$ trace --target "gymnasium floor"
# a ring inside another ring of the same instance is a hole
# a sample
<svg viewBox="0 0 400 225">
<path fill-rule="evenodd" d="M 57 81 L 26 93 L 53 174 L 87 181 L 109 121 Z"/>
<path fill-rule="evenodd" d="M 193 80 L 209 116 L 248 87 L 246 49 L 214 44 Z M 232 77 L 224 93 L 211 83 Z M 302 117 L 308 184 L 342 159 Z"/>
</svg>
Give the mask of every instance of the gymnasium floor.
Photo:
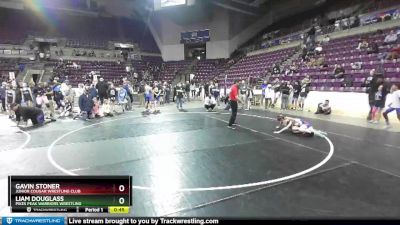
<svg viewBox="0 0 400 225">
<path fill-rule="evenodd" d="M 134 184 L 133 195 L 133 205 L 130 216 L 201 216 L 271 218 L 305 217 L 310 218 L 336 218 L 341 217 L 364 218 L 400 218 L 400 142 L 398 133 L 311 119 L 316 129 L 328 132 L 327 138 L 316 137 L 312 138 L 297 137 L 289 133 L 274 134 L 276 113 L 261 111 L 240 111 L 237 122 L 241 126 L 236 130 L 227 129 L 226 122 L 230 117 L 226 110 L 207 114 L 198 103 L 192 103 L 186 112 L 179 112 L 172 105 L 162 109 L 162 114 L 142 116 L 139 109 L 116 117 L 88 122 L 66 120 L 48 124 L 42 128 L 22 133 L 17 133 L 8 121 L 3 123 L 0 138 L 0 215 L 10 215 L 7 205 L 6 176 L 11 175 L 49 175 L 53 174 L 106 175 L 132 175 Z"/>
</svg>

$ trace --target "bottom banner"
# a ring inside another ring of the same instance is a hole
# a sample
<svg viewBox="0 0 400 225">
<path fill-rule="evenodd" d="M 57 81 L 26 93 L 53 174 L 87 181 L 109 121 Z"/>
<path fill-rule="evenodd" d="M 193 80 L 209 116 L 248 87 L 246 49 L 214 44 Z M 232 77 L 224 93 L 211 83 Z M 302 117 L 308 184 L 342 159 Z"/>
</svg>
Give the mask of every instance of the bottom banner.
<svg viewBox="0 0 400 225">
<path fill-rule="evenodd" d="M 263 219 L 245 219 L 237 218 L 239 219 L 227 218 L 204 218 L 172 217 L 147 217 L 143 218 L 127 217 L 67 217 L 67 225 L 142 225 L 157 225 L 180 224 L 184 224 L 188 225 L 193 224 L 206 225 L 221 224 L 219 225 L 228 224 L 243 224 L 247 225 L 256 224 L 298 224 L 329 225 L 341 225 L 339 224 L 348 225 L 386 225 L 384 224 L 393 225 L 400 225 L 400 220 L 330 220 L 300 219 L 296 218 L 292 219 L 286 218 L 280 220 L 278 219 L 273 220 Z"/>
<path fill-rule="evenodd" d="M 211 224 L 219 224 L 219 219 L 201 218 L 174 218 L 170 217 L 160 218 L 162 217 L 154 218 L 145 218 L 123 217 L 109 217 L 105 218 L 97 217 L 85 217 L 87 218 L 79 217 L 67 217 L 67 225 L 83 225 L 87 224 L 87 225 L 91 224 L 112 225 L 149 225 L 172 224 L 198 224 L 202 225 Z"/>
</svg>

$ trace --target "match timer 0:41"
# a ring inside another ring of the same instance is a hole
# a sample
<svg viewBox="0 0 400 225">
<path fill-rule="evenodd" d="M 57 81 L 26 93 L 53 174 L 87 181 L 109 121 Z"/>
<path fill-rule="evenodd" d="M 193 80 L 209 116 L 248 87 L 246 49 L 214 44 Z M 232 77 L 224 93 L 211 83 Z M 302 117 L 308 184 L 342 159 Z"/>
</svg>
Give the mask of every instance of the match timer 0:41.
<svg viewBox="0 0 400 225">
<path fill-rule="evenodd" d="M 129 208 L 132 204 L 132 177 L 130 176 L 9 176 L 8 180 L 9 190 L 8 204 L 11 208 L 11 212 L 22 212 L 49 213 L 53 212 L 57 213 L 70 212 L 77 213 L 81 212 L 86 213 L 129 213 Z"/>
</svg>

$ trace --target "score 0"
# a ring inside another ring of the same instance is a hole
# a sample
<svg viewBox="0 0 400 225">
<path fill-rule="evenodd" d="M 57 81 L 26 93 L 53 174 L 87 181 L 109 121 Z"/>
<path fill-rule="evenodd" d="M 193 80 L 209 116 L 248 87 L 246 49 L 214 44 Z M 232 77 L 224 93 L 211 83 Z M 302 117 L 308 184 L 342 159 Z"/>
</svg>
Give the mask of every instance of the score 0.
<svg viewBox="0 0 400 225">
<path fill-rule="evenodd" d="M 118 186 L 118 193 L 124 193 L 126 189 L 126 186 L 122 184 Z M 120 205 L 124 205 L 125 203 L 125 199 L 124 197 L 120 197 L 118 200 L 118 202 Z"/>
</svg>

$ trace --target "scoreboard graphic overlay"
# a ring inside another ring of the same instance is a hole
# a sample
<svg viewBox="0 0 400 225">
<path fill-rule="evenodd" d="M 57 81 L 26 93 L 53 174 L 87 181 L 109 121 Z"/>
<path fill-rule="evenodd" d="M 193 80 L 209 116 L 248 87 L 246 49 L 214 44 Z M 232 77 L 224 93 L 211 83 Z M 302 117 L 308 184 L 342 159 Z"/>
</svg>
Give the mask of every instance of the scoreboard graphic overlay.
<svg viewBox="0 0 400 225">
<path fill-rule="evenodd" d="M 58 213 L 62 212 L 85 213 L 129 213 L 129 208 L 132 204 L 132 177 L 130 176 L 9 176 L 8 179 L 9 190 L 8 205 L 13 213 L 25 213 L 29 212 L 40 213 Z"/>
</svg>

